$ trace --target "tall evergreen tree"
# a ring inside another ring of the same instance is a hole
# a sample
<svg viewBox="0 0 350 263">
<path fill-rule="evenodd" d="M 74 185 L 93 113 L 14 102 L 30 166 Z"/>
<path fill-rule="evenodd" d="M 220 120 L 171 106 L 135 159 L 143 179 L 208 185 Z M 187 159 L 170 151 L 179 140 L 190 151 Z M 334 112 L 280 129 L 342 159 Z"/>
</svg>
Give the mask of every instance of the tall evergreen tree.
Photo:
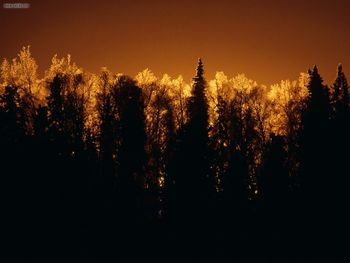
<svg viewBox="0 0 350 263">
<path fill-rule="evenodd" d="M 329 91 L 327 86 L 323 85 L 323 80 L 319 73 L 316 64 L 313 69 L 314 70 L 309 70 L 310 80 L 308 86 L 310 97 L 307 104 L 307 108 L 304 117 L 311 123 L 315 124 L 315 128 L 320 128 L 328 123 L 330 111 Z M 308 125 L 308 122 L 303 124 Z"/>
<path fill-rule="evenodd" d="M 188 167 L 189 174 L 187 179 L 192 191 L 197 194 L 199 199 L 205 199 L 208 195 L 209 187 L 212 186 L 214 190 L 214 185 L 209 184 L 208 145 L 209 145 L 208 134 L 208 104 L 206 94 L 206 82 L 204 78 L 204 70 L 202 60 L 199 59 L 196 71 L 196 75 L 193 79 L 192 92 L 191 96 L 188 101 L 188 142 L 190 157 L 189 159 L 190 163 Z"/>
<path fill-rule="evenodd" d="M 333 108 L 332 115 L 332 124 L 329 138 L 332 138 L 331 156 L 330 161 L 332 166 L 333 178 L 333 193 L 334 199 L 341 200 L 347 200 L 347 186 L 349 181 L 348 174 L 348 154 L 343 154 L 348 151 L 350 144 L 349 134 L 350 130 L 350 115 L 349 92 L 349 86 L 341 64 L 339 64 L 337 70 L 336 78 L 332 87 L 332 93 L 331 100 Z M 338 182 L 342 182 L 340 186 Z"/>
<path fill-rule="evenodd" d="M 301 152 L 303 156 L 302 160 L 303 178 L 308 193 L 317 194 L 315 193 L 321 191 L 322 185 L 327 168 L 327 158 L 329 146 L 328 141 L 330 105 L 328 88 L 323 85 L 323 81 L 320 75 L 319 76 L 317 65 L 311 70 L 309 70 L 309 76 L 310 78 L 308 86 L 309 93 L 309 97 L 306 108 L 302 115 L 302 136 L 301 134 L 302 145 Z"/>
<path fill-rule="evenodd" d="M 195 213 L 195 209 L 200 209 L 205 207 L 212 196 L 215 187 L 213 181 L 209 176 L 209 165 L 208 152 L 209 148 L 208 129 L 208 104 L 206 96 L 206 82 L 204 78 L 204 72 L 202 60 L 199 59 L 195 77 L 193 79 L 192 92 L 187 102 L 188 121 L 179 133 L 179 142 L 176 161 L 178 164 L 176 175 L 177 200 L 181 203 L 182 209 L 188 207 L 191 213 Z"/>
<path fill-rule="evenodd" d="M 337 74 L 336 78 L 332 87 L 332 97 L 333 113 L 333 117 L 337 119 L 349 118 L 350 110 L 349 91 L 349 87 L 345 73 L 344 75 L 342 64 L 339 64 L 337 70 Z"/>
</svg>

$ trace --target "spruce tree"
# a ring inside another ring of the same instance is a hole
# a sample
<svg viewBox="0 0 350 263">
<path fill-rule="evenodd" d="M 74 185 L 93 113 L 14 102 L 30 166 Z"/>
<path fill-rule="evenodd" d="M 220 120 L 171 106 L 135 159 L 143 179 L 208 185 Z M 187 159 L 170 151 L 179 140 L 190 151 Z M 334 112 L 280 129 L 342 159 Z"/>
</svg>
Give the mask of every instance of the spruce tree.
<svg viewBox="0 0 350 263">
<path fill-rule="evenodd" d="M 204 78 L 204 72 L 202 60 L 199 59 L 196 71 L 196 75 L 193 79 L 192 93 L 188 103 L 188 115 L 189 119 L 188 123 L 189 135 L 189 141 L 188 142 L 190 147 L 189 151 L 192 157 L 188 158 L 192 162 L 189 166 L 190 176 L 195 180 L 193 183 L 193 191 L 198 188 L 198 198 L 203 199 L 208 196 L 209 187 L 210 187 L 208 179 L 209 174 L 208 157 L 208 148 L 209 144 L 208 135 L 208 104 L 206 96 L 206 82 Z"/>
<path fill-rule="evenodd" d="M 350 130 L 350 117 L 349 94 L 349 86 L 341 64 L 339 64 L 337 70 L 337 75 L 332 88 L 332 104 L 333 108 L 332 115 L 332 122 L 331 131 L 329 136 L 332 140 L 331 155 L 330 161 L 332 166 L 333 178 L 333 195 L 336 200 L 346 200 L 347 186 L 349 181 L 348 177 L 347 156 L 345 153 L 348 151 L 350 144 L 349 134 Z M 340 186 L 338 183 L 342 182 Z"/>
<path fill-rule="evenodd" d="M 349 98 L 349 87 L 345 74 L 344 75 L 342 64 L 339 64 L 337 70 L 337 74 L 336 78 L 332 87 L 333 93 L 332 97 L 333 111 L 333 116 L 336 120 L 337 119 L 349 118 L 350 111 Z"/>
<path fill-rule="evenodd" d="M 203 64 L 201 59 L 199 59 L 195 77 L 193 79 L 192 93 L 189 99 L 188 104 L 188 110 L 189 122 L 190 130 L 197 133 L 197 137 L 196 141 L 203 149 L 207 147 L 208 143 L 208 104 L 205 92 L 206 90 L 206 82 L 204 78 L 204 73 Z"/>
<path fill-rule="evenodd" d="M 306 108 L 302 115 L 301 148 L 301 157 L 302 181 L 305 193 L 310 201 L 314 201 L 324 195 L 324 191 L 326 191 L 327 177 L 330 171 L 329 154 L 330 156 L 330 142 L 329 138 L 330 124 L 330 114 L 331 108 L 328 88 L 325 86 L 316 66 L 311 70 L 309 70 L 309 84 L 308 82 L 309 97 L 306 103 Z"/>
<path fill-rule="evenodd" d="M 206 96 L 206 82 L 204 78 L 204 72 L 202 60 L 199 59 L 195 77 L 193 78 L 193 82 L 191 95 L 187 102 L 187 110 L 188 120 L 182 132 L 181 146 L 179 163 L 182 168 L 177 173 L 177 191 L 179 191 L 180 198 L 186 206 L 196 207 L 198 209 L 204 208 L 207 204 L 211 194 L 214 189 L 214 185 L 210 179 L 209 174 L 209 167 L 208 152 L 209 148 L 208 129 L 208 104 Z"/>
</svg>

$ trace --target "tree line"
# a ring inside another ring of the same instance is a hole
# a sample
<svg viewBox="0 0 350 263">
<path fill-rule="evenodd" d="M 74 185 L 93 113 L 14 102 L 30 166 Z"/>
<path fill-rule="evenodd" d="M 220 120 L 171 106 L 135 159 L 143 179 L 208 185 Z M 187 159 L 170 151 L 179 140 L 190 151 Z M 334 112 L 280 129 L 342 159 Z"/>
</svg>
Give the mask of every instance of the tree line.
<svg viewBox="0 0 350 263">
<path fill-rule="evenodd" d="M 174 79 L 166 74 L 159 80 L 148 68 L 134 78 L 121 74 L 114 74 L 104 67 L 99 74 L 89 73 L 78 67 L 69 56 L 62 58 L 54 56 L 50 67 L 43 78 L 38 78 L 37 65 L 28 47 L 24 47 L 13 61 L 3 60 L 1 67 L 0 124 L 1 191 L 7 227 L 8 248 L 27 247 L 32 236 L 40 237 L 33 247 L 54 251 L 59 243 L 69 251 L 84 249 L 104 250 L 117 241 L 125 248 L 135 247 L 150 251 L 156 243 L 164 251 L 171 251 L 174 247 L 193 249 L 192 241 L 202 249 L 228 250 L 229 238 L 235 236 L 235 242 L 246 248 L 245 238 L 258 249 L 263 238 L 278 247 L 282 239 L 292 245 L 297 240 L 305 249 L 310 241 L 320 246 L 346 234 L 349 178 L 348 162 L 350 109 L 349 100 L 349 88 L 341 63 L 338 67 L 334 84 L 325 86 L 316 65 L 306 73 L 301 73 L 298 81 L 283 81 L 270 87 L 259 85 L 242 74 L 229 78 L 222 72 L 217 72 L 214 80 L 205 80 L 203 63 L 200 58 L 191 84 L 186 84 L 181 76 Z M 101 244 L 96 240 L 110 240 Z"/>
</svg>

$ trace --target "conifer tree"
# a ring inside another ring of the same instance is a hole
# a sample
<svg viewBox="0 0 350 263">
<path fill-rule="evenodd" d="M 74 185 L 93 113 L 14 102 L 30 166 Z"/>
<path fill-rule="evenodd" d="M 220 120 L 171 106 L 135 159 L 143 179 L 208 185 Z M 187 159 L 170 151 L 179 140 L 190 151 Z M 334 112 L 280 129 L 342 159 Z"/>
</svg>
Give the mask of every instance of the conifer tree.
<svg viewBox="0 0 350 263">
<path fill-rule="evenodd" d="M 214 184 L 209 176 L 209 166 L 208 153 L 209 149 L 208 128 L 208 104 L 206 96 L 206 82 L 204 78 L 204 72 L 202 60 L 199 59 L 195 77 L 193 79 L 192 91 L 187 103 L 187 109 L 188 121 L 180 133 L 180 148 L 178 153 L 179 157 L 178 161 L 181 167 L 181 169 L 176 172 L 177 182 L 176 182 L 179 194 L 185 203 L 185 206 L 195 206 L 199 208 L 206 205 L 214 188 Z"/>
<path fill-rule="evenodd" d="M 328 88 L 323 85 L 323 81 L 318 71 L 317 65 L 311 70 L 309 70 L 309 75 L 310 79 L 308 85 L 309 97 L 306 103 L 306 108 L 302 115 L 301 149 L 300 149 L 302 158 L 301 162 L 302 175 L 302 179 L 304 187 L 304 191 L 312 199 L 322 196 L 322 192 L 325 190 L 327 175 L 330 171 L 329 155 L 330 153 L 330 140 L 328 139 L 329 133 L 330 123 L 329 121 L 331 108 L 330 104 Z"/>
<path fill-rule="evenodd" d="M 348 151 L 350 144 L 349 134 L 350 130 L 350 116 L 349 93 L 349 86 L 341 64 L 339 64 L 337 70 L 337 75 L 332 88 L 332 93 L 331 100 L 333 108 L 332 109 L 332 123 L 329 138 L 332 138 L 330 162 L 334 176 L 332 181 L 334 185 L 333 188 L 333 195 L 336 200 L 346 200 L 347 187 L 349 180 L 348 176 L 347 157 L 346 152 Z M 339 181 L 343 184 L 338 185 Z"/>
<path fill-rule="evenodd" d="M 199 59 L 195 77 L 193 79 L 194 82 L 192 88 L 192 93 L 189 99 L 188 104 L 188 110 L 189 122 L 190 130 L 197 133 L 197 137 L 196 142 L 203 148 L 207 147 L 208 141 L 208 104 L 205 92 L 206 90 L 206 82 L 204 78 L 204 73 L 203 64 L 201 59 Z"/>
<path fill-rule="evenodd" d="M 332 91 L 333 93 L 332 95 L 333 115 L 334 118 L 337 119 L 349 118 L 350 111 L 349 98 L 349 87 L 345 73 L 344 75 L 342 64 L 339 64 L 337 70 L 337 76 L 332 87 Z"/>
</svg>

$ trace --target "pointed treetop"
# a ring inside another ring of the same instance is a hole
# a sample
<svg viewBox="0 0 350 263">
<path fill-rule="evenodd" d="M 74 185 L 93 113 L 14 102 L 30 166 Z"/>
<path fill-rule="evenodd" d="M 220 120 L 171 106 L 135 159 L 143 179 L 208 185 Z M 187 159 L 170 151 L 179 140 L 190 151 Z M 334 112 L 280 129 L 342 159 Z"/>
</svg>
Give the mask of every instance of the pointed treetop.
<svg viewBox="0 0 350 263">
<path fill-rule="evenodd" d="M 338 66 L 337 70 L 338 68 L 338 73 L 342 72 L 342 64 L 340 63 L 339 62 Z"/>
<path fill-rule="evenodd" d="M 315 64 L 312 70 L 310 68 L 308 72 L 311 78 L 316 80 L 316 79 L 321 82 L 323 82 L 323 81 L 319 73 L 319 71 L 317 65 Z"/>
<path fill-rule="evenodd" d="M 203 77 L 204 71 L 203 67 L 203 63 L 200 57 L 198 60 L 198 63 L 196 71 L 196 75 L 194 79 L 202 79 Z"/>
<path fill-rule="evenodd" d="M 319 73 L 317 65 L 314 65 L 313 69 L 309 69 L 308 74 L 309 72 L 309 80 L 308 87 L 310 92 L 313 93 L 324 92 L 322 91 L 324 87 L 323 84 L 323 80 Z"/>
</svg>

